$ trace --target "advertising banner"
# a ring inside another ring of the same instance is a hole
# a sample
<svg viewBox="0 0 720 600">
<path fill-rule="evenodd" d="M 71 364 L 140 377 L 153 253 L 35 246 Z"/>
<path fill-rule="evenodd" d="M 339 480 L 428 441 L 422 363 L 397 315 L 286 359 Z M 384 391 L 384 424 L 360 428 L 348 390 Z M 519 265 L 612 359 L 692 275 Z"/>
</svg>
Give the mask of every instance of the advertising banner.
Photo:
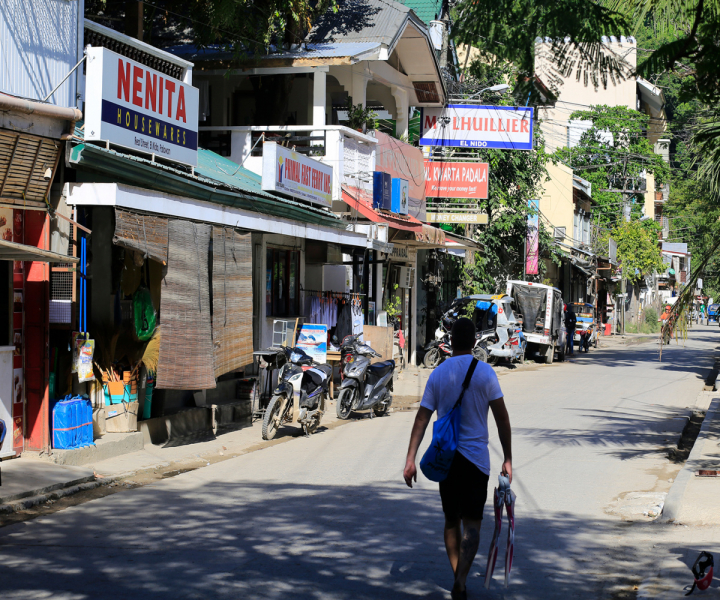
<svg viewBox="0 0 720 600">
<path fill-rule="evenodd" d="M 391 211 L 399 214 L 408 215 L 409 190 L 408 181 L 400 178 L 392 178 L 391 205 Z"/>
<path fill-rule="evenodd" d="M 101 140 L 150 154 L 180 163 L 197 166 L 199 90 L 165 74 L 101 47 L 91 47 L 88 51 L 86 65 L 86 102 L 84 135 L 86 140 Z"/>
<path fill-rule="evenodd" d="M 458 104 L 440 108 L 421 108 L 421 136 L 418 144 L 426 146 L 446 146 L 472 148 L 489 148 L 519 150 L 531 150 L 533 146 L 533 107 L 480 106 Z"/>
<path fill-rule="evenodd" d="M 328 326 L 325 324 L 304 324 L 301 329 L 296 346 L 300 348 L 316 362 L 321 364 L 326 363 L 327 357 L 327 336 Z"/>
<path fill-rule="evenodd" d="M 539 272 L 539 200 L 528 200 L 529 213 L 527 219 L 526 257 L 526 275 L 537 275 Z"/>
<path fill-rule="evenodd" d="M 327 207 L 332 205 L 332 167 L 272 142 L 263 142 L 262 189 L 285 194 Z"/>
<path fill-rule="evenodd" d="M 425 160 L 425 195 L 429 198 L 463 198 L 488 199 L 488 181 L 489 167 L 487 163 L 464 162 L 437 162 Z"/>
</svg>

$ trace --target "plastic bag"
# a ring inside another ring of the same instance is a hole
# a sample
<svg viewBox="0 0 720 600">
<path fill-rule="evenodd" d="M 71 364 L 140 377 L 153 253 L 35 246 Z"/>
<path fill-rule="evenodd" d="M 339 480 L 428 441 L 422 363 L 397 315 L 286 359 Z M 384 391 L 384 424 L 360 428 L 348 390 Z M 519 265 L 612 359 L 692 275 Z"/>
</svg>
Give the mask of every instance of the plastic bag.
<svg viewBox="0 0 720 600">
<path fill-rule="evenodd" d="M 156 313 L 152 303 L 151 293 L 148 288 L 144 286 L 140 286 L 133 295 L 133 309 L 136 338 L 140 341 L 148 341 L 152 336 L 156 327 Z"/>
<path fill-rule="evenodd" d="M 86 339 L 83 337 L 77 337 L 75 341 L 76 352 L 74 356 L 73 372 L 76 372 L 80 383 L 93 380 L 95 379 L 93 368 L 93 358 L 95 345 L 95 341 L 91 339 Z"/>
</svg>

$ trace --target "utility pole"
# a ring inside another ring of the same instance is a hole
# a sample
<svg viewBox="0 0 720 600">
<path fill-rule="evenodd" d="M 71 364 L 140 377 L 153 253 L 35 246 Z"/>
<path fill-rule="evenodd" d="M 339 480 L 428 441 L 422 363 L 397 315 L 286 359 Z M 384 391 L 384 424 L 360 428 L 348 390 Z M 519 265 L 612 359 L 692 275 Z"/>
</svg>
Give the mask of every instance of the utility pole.
<svg viewBox="0 0 720 600">
<path fill-rule="evenodd" d="M 627 192 L 627 156 L 624 161 L 623 184 L 623 190 L 622 194 L 623 198 L 623 206 L 622 204 L 623 215 L 625 222 L 630 222 L 631 208 Z M 621 322 L 621 329 L 623 336 L 625 333 L 625 316 L 626 296 L 627 292 L 626 285 L 626 267 L 624 264 L 622 269 L 621 288 L 622 297 L 621 301 L 622 305 Z"/>
<path fill-rule="evenodd" d="M 440 60 L 440 69 L 447 69 L 448 65 L 449 47 L 449 31 L 450 25 L 449 4 L 449 0 L 443 0 L 442 3 L 441 14 L 439 20 L 443 22 L 443 33 Z"/>
</svg>

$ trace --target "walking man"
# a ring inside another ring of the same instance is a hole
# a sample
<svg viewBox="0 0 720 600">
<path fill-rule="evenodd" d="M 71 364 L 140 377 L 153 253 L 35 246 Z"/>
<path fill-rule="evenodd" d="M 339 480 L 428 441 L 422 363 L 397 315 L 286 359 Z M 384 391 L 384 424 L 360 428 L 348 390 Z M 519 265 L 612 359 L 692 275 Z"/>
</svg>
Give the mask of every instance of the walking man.
<svg viewBox="0 0 720 600">
<path fill-rule="evenodd" d="M 444 540 L 447 553 L 455 577 L 451 593 L 453 600 L 466 600 L 466 580 L 478 549 L 480 528 L 487 494 L 490 469 L 490 460 L 488 446 L 488 410 L 491 409 L 497 426 L 504 457 L 501 472 L 512 480 L 511 430 L 509 418 L 496 374 L 487 363 L 479 362 L 462 401 L 461 422 L 457 449 L 447 478 L 440 483 L 440 496 L 445 517 Z M 412 488 L 412 482 L 417 480 L 416 455 L 433 413 L 437 410 L 439 419 L 452 409 L 460 394 L 461 388 L 473 358 L 472 352 L 475 342 L 475 327 L 471 319 L 461 318 L 456 321 L 451 332 L 453 356 L 436 368 L 430 376 L 412 429 L 406 463 L 403 475 L 407 485 Z"/>
<path fill-rule="evenodd" d="M 574 339 L 575 331 L 577 320 L 576 314 L 575 314 L 571 305 L 566 305 L 567 309 L 565 316 L 565 323 L 567 335 L 567 354 L 574 355 Z"/>
</svg>

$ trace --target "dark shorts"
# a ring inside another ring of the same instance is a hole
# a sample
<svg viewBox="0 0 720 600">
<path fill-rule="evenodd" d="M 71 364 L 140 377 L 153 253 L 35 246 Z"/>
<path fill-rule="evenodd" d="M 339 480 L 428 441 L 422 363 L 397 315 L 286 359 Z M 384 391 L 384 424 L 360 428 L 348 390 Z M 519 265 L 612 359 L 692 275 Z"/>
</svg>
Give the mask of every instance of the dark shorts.
<svg viewBox="0 0 720 600">
<path fill-rule="evenodd" d="M 461 518 L 472 520 L 481 520 L 483 516 L 483 508 L 487 498 L 489 476 L 481 471 L 478 467 L 459 452 L 456 452 L 447 478 L 439 484 L 443 511 L 447 520 L 455 521 Z"/>
</svg>

